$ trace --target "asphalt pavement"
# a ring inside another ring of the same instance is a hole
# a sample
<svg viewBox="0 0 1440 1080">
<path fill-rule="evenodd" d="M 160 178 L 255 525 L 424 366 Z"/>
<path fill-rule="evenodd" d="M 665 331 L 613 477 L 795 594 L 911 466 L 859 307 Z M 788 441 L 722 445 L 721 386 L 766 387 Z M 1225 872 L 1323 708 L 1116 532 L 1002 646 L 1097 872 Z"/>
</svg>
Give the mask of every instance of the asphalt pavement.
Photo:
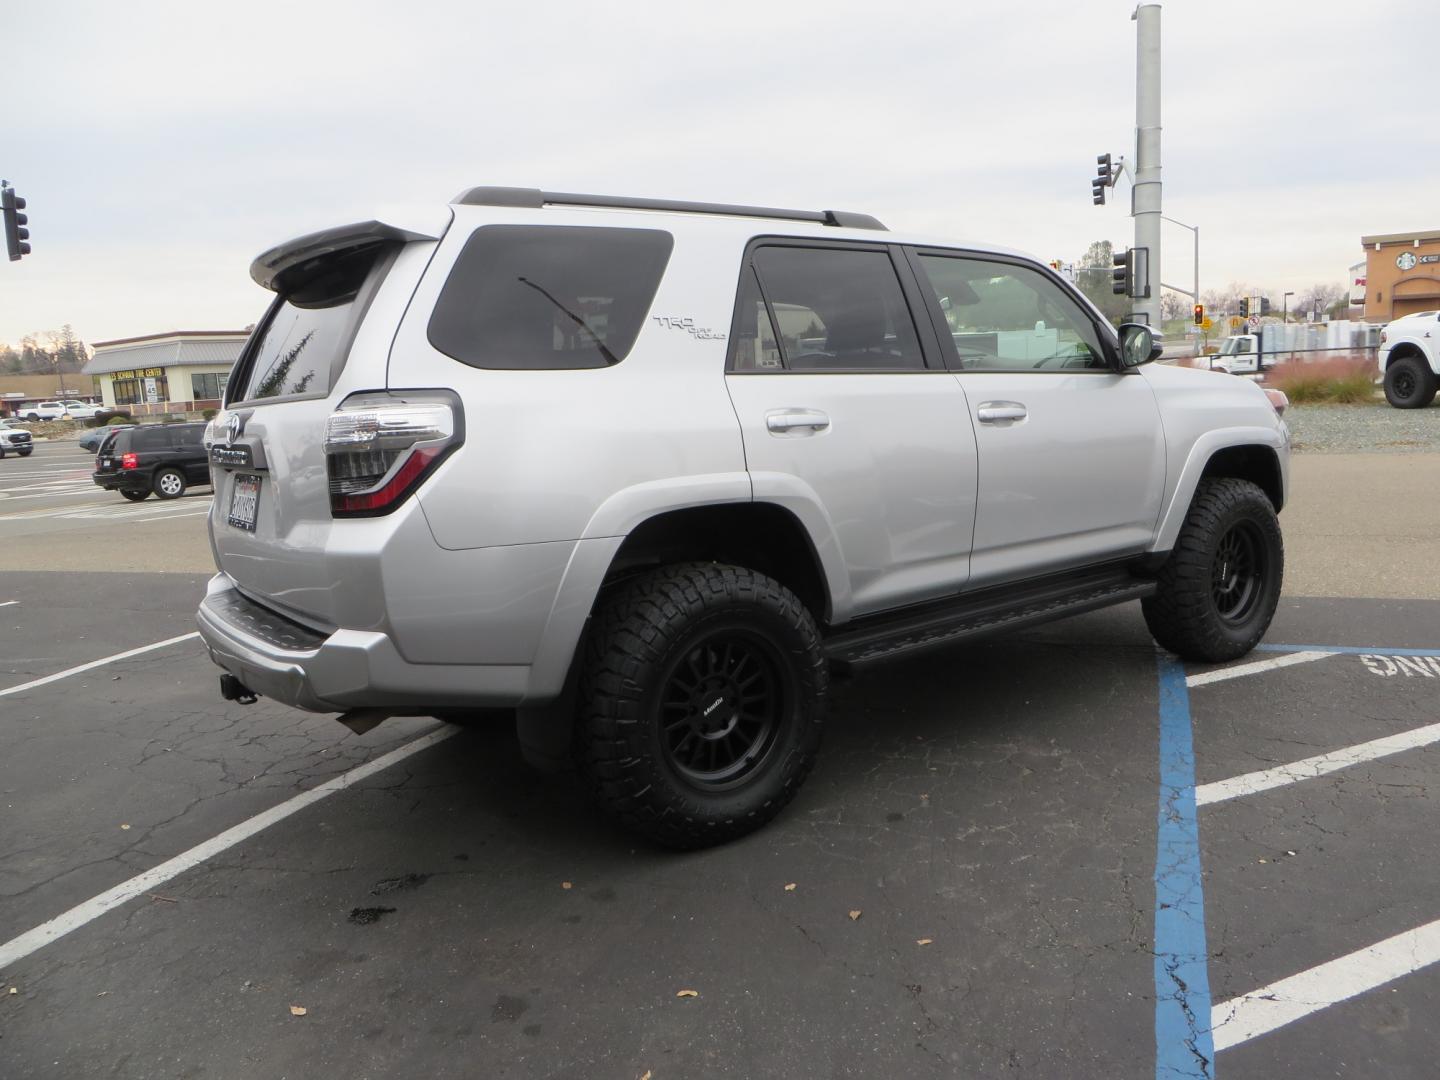
<svg viewBox="0 0 1440 1080">
<path fill-rule="evenodd" d="M 1440 967 L 1424 961 L 1440 932 L 1440 877 L 1431 850 L 1440 722 L 1440 601 L 1286 595 L 1264 648 L 1223 669 L 1183 668 L 1157 654 L 1134 604 L 907 662 L 838 683 L 822 761 L 791 807 L 765 830 L 727 847 L 682 856 L 652 849 L 595 818 L 573 777 L 528 771 L 503 725 L 460 729 L 422 718 L 392 720 L 359 737 L 326 716 L 223 702 L 191 621 L 207 569 L 149 574 L 136 565 L 157 550 L 194 559 L 190 499 L 153 521 L 107 512 L 119 497 L 83 489 L 89 465 L 73 446 L 47 446 L 0 482 L 0 552 L 32 546 L 104 564 L 60 573 L 4 568 L 0 598 L 0 1077 L 736 1077 L 1432 1076 L 1440 1041 L 1428 1020 L 1440 1005 Z M 1308 573 L 1307 492 L 1336 489 L 1298 469 L 1295 505 L 1285 518 L 1293 580 Z"/>
</svg>

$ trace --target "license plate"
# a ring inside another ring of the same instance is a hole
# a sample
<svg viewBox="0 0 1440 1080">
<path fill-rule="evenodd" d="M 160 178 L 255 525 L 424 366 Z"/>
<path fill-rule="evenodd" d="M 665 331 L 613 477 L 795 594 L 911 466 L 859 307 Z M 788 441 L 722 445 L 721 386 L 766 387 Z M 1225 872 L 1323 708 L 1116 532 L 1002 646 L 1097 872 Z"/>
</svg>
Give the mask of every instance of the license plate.
<svg viewBox="0 0 1440 1080">
<path fill-rule="evenodd" d="M 234 476 L 232 487 L 232 496 L 227 520 L 230 525 L 246 531 L 255 531 L 261 479 L 258 475 L 241 473 Z"/>
</svg>

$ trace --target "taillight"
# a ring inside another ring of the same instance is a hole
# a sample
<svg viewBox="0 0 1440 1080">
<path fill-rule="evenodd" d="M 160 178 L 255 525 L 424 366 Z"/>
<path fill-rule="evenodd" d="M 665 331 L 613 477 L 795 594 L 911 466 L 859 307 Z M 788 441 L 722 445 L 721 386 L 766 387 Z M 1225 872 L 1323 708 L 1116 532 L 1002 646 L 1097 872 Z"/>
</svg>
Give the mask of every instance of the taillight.
<svg viewBox="0 0 1440 1080">
<path fill-rule="evenodd" d="M 458 398 L 445 390 L 363 394 L 347 399 L 327 421 L 324 442 L 332 514 L 338 517 L 382 515 L 393 510 L 428 476 L 444 457 L 463 441 L 463 422 Z"/>
<path fill-rule="evenodd" d="M 125 452 L 121 458 L 121 469 L 134 469 L 138 467 L 138 455 L 134 452 Z"/>
</svg>

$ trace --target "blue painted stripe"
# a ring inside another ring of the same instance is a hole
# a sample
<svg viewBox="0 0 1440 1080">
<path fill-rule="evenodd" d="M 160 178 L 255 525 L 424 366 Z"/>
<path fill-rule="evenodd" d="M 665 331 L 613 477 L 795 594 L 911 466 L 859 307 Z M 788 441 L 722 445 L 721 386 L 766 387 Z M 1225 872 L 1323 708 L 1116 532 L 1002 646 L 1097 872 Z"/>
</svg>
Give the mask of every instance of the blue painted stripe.
<svg viewBox="0 0 1440 1080">
<path fill-rule="evenodd" d="M 1317 645 L 1261 644 L 1255 647 L 1257 651 L 1293 653 L 1294 652 L 1313 651 L 1340 654 L 1356 654 L 1402 656 L 1440 656 L 1440 647 L 1425 649 L 1385 647 L 1381 646 L 1369 647 Z"/>
<path fill-rule="evenodd" d="M 1158 658 L 1159 690 L 1159 762 L 1160 784 L 1155 883 L 1154 974 L 1156 1002 L 1156 1080 L 1212 1080 L 1215 1074 L 1202 881 L 1195 796 L 1194 763 L 1191 718 L 1183 664 L 1163 653 Z"/>
</svg>

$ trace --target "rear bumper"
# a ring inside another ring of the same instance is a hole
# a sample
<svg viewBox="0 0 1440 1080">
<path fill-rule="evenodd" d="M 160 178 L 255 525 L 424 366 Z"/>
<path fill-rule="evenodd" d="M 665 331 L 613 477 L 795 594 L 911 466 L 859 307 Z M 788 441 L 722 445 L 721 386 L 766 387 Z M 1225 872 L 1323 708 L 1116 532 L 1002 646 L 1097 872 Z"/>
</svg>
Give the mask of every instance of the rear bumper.
<svg viewBox="0 0 1440 1080">
<path fill-rule="evenodd" d="M 405 710 L 461 706 L 512 706 L 525 699 L 531 676 L 531 665 L 415 664 L 404 659 L 392 639 L 383 632 L 339 629 L 325 634 L 294 622 L 240 594 L 229 577 L 221 573 L 212 579 L 197 614 L 198 629 L 213 661 L 254 692 L 292 707 L 319 712 L 342 711 L 360 707 Z"/>
<path fill-rule="evenodd" d="M 92 479 L 96 485 L 106 490 L 120 490 L 151 491 L 153 484 L 153 478 L 149 471 L 127 470 L 122 472 L 99 474 L 92 474 Z"/>
</svg>

